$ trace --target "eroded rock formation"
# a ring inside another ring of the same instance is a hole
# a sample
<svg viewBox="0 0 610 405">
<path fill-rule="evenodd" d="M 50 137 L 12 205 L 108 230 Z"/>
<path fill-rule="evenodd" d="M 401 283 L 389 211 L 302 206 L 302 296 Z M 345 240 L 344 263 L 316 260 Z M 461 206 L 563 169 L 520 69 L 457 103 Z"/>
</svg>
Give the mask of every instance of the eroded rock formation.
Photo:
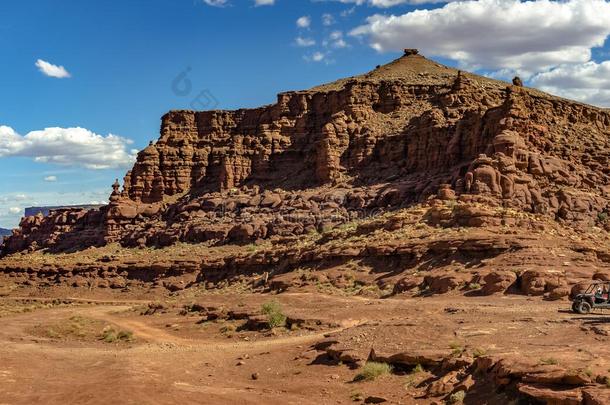
<svg viewBox="0 0 610 405">
<path fill-rule="evenodd" d="M 256 109 L 229 111 L 172 111 L 162 118 L 160 138 L 141 151 L 134 166 L 124 177 L 122 191 L 116 182 L 108 205 L 93 211 L 58 210 L 45 217 L 24 217 L 19 229 L 4 243 L 2 254 L 44 248 L 61 251 L 118 242 L 125 246 L 166 246 L 178 242 L 249 243 L 259 239 L 300 234 L 329 228 L 353 219 L 403 207 L 437 196 L 442 200 L 485 203 L 492 206 L 540 214 L 582 228 L 603 224 L 609 212 L 610 190 L 610 115 L 609 111 L 557 98 L 536 91 L 468 74 L 436 64 L 408 49 L 403 57 L 362 76 L 346 79 L 305 91 L 278 94 L 277 103 Z"/>
</svg>

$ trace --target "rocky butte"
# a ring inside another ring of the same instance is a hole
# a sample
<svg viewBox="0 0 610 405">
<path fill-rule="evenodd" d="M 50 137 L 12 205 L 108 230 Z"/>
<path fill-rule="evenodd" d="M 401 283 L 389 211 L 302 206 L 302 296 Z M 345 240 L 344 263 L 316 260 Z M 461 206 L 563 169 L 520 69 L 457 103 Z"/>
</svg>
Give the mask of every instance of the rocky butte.
<svg viewBox="0 0 610 405">
<path fill-rule="evenodd" d="M 610 112 L 523 87 L 518 79 L 515 86 L 442 66 L 408 49 L 403 57 L 363 75 L 344 79 L 303 91 L 280 93 L 274 105 L 235 111 L 172 111 L 162 117 L 160 137 L 139 153 L 137 161 L 121 182 L 115 182 L 109 204 L 98 209 L 59 209 L 48 215 L 27 216 L 2 247 L 2 268 L 13 274 L 22 274 L 15 252 L 74 252 L 115 243 L 125 248 L 166 247 L 181 243 L 213 247 L 270 244 L 276 247 L 264 255 L 259 251 L 244 258 L 190 258 L 191 282 L 260 273 L 261 265 L 273 274 L 287 272 L 300 264 L 338 259 L 334 253 L 294 249 L 293 241 L 355 226 L 361 221 L 378 223 L 377 227 L 399 230 L 405 222 L 394 218 L 410 209 L 422 209 L 421 224 L 436 232 L 443 228 L 462 231 L 460 239 L 439 247 L 440 242 L 416 238 L 420 247 L 378 246 L 359 225 L 356 235 L 362 235 L 363 245 L 340 252 L 339 260 L 391 257 L 414 265 L 431 251 L 446 260 L 467 254 L 480 259 L 539 247 L 546 237 L 568 231 L 585 238 L 606 238 L 610 225 Z M 538 292 L 564 295 L 575 279 L 590 279 L 598 268 L 606 269 L 609 259 L 606 244 L 597 239 L 580 251 L 592 269 L 589 275 L 562 267 L 559 285 L 546 286 L 546 276 L 535 273 L 519 284 L 528 291 L 530 281 Z M 80 263 L 69 270 L 93 278 L 117 273 L 102 265 Z M 130 277 L 150 267 L 148 262 L 120 267 Z M 530 254 L 530 260 L 547 269 L 548 254 Z M 493 231 L 497 240 L 472 240 L 473 235 Z M 492 276 L 507 284 L 518 273 Z M 454 288 L 469 280 L 454 280 L 440 289 Z M 536 241 L 526 238 L 536 229 L 545 234 Z M 54 281 L 53 265 L 44 262 L 43 268 Z M 428 275 L 424 283 L 435 289 Z M 282 248 L 291 252 L 276 257 Z"/>
<path fill-rule="evenodd" d="M 518 77 L 510 84 L 445 67 L 408 48 L 401 58 L 364 74 L 305 90 L 281 93 L 273 105 L 233 111 L 171 111 L 161 118 L 160 137 L 139 153 L 133 168 L 113 185 L 108 205 L 95 209 L 67 208 L 25 218 L 1 246 L 0 277 L 20 288 L 108 289 L 146 294 L 238 288 L 251 292 L 336 291 L 377 297 L 481 296 L 538 296 L 537 302 L 567 299 L 595 280 L 610 280 L 610 111 L 552 96 L 524 86 Z M 466 359 L 453 356 L 369 353 L 371 346 L 355 347 L 364 335 L 352 336 L 348 329 L 341 338 L 314 346 L 341 364 L 359 364 L 366 358 L 403 367 L 443 370 L 427 386 L 427 398 L 471 390 L 475 376 L 483 374 L 490 385 L 517 398 L 556 404 L 609 403 L 603 376 L 511 360 L 503 354 Z M 471 311 L 447 306 L 437 312 L 450 315 Z M 200 307 L 212 320 L 230 316 Z M 607 333 L 597 325 L 573 333 Z M 530 322 L 528 308 L 513 322 Z M 371 336 L 383 332 L 363 326 Z M 462 332 L 476 341 L 477 331 Z M 417 332 L 400 330 L 401 337 Z M 386 328 L 410 326 L 394 323 Z"/>
</svg>

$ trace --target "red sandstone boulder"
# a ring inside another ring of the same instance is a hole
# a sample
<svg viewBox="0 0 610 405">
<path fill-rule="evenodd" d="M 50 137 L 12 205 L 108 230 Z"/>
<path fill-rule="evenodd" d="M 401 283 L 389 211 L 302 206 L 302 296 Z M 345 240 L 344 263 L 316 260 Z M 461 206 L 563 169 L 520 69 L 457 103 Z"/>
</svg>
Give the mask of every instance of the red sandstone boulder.
<svg viewBox="0 0 610 405">
<path fill-rule="evenodd" d="M 480 292 L 484 295 L 491 295 L 497 293 L 503 293 L 507 291 L 517 280 L 517 273 L 510 271 L 493 271 L 483 277 L 484 285 Z"/>
</svg>

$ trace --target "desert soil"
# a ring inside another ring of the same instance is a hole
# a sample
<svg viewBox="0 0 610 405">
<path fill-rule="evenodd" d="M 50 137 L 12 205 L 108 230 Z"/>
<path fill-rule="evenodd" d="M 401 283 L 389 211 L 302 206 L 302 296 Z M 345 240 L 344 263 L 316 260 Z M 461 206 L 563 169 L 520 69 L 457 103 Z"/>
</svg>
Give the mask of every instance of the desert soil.
<svg viewBox="0 0 610 405">
<path fill-rule="evenodd" d="M 418 375 L 412 371 L 397 369 L 372 381 L 354 382 L 360 365 L 333 361 L 320 346 L 320 342 L 337 342 L 365 360 L 372 348 L 378 353 L 436 351 L 474 356 L 492 356 L 539 363 L 544 366 L 582 370 L 593 377 L 609 374 L 610 360 L 605 327 L 610 319 L 601 313 L 583 316 L 570 313 L 568 301 L 547 302 L 519 295 L 480 297 L 446 295 L 433 297 L 379 299 L 306 293 L 264 294 L 204 293 L 188 296 L 159 297 L 155 302 L 116 296 L 70 299 L 48 293 L 45 299 L 11 296 L 1 297 L 0 303 L 0 404 L 312 404 L 343 404 L 378 397 L 395 404 L 431 404 L 440 399 L 425 396 L 425 382 L 430 373 L 425 370 Z M 259 318 L 261 304 L 278 301 L 289 319 L 299 319 L 292 328 L 241 330 L 246 320 Z M 469 403 L 505 403 L 509 400 L 482 383 L 480 390 L 469 390 Z M 200 310 L 185 310 L 195 302 L 208 312 L 227 310 L 242 311 L 248 318 L 207 320 Z M 108 330 L 125 333 L 123 338 L 102 340 Z"/>
</svg>

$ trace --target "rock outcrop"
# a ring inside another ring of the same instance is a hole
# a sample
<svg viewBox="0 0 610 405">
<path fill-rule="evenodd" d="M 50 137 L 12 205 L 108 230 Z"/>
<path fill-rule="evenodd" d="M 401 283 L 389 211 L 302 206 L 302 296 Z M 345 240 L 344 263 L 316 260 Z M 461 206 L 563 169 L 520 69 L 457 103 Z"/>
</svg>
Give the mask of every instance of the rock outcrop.
<svg viewBox="0 0 610 405">
<path fill-rule="evenodd" d="M 486 226 L 493 216 L 472 212 L 476 204 L 544 215 L 558 222 L 585 229 L 592 226 L 609 228 L 610 174 L 610 111 L 553 97 L 537 91 L 453 70 L 431 61 L 408 49 L 403 57 L 362 76 L 342 80 L 305 91 L 281 93 L 275 104 L 255 109 L 231 111 L 172 111 L 162 118 L 160 138 L 141 151 L 133 168 L 126 174 L 122 185 L 116 182 L 108 205 L 95 210 L 58 209 L 47 216 L 26 217 L 1 249 L 3 255 L 26 250 L 66 251 L 117 242 L 125 246 L 166 246 L 179 242 L 226 244 L 241 243 L 324 230 L 352 220 L 406 207 L 436 197 L 440 201 L 460 200 L 462 210 L 444 218 L 441 212 L 431 216 L 431 222 L 444 226 Z"/>
</svg>

